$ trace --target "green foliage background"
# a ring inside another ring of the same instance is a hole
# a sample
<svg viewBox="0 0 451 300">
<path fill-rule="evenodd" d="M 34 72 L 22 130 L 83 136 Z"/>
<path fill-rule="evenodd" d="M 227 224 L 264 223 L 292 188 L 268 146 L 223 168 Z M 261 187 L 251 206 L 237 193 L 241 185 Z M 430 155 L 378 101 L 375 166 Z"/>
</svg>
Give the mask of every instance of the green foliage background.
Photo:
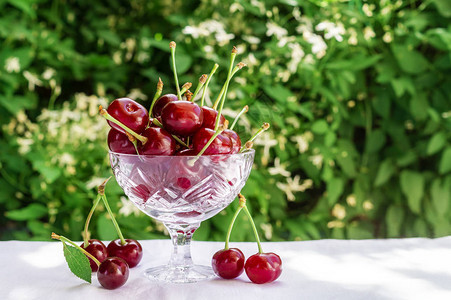
<svg viewBox="0 0 451 300">
<path fill-rule="evenodd" d="M 239 48 L 238 58 L 249 64 L 248 69 L 240 71 L 230 89 L 227 116 L 231 117 L 246 103 L 251 109 L 238 128 L 243 140 L 265 120 L 272 124 L 271 130 L 258 142 L 255 168 L 243 192 L 246 196 L 265 239 L 288 240 L 331 238 L 370 238 L 423 236 L 436 237 L 451 234 L 451 133 L 451 6 L 447 0 L 413 1 L 323 1 L 319 0 L 217 1 L 164 1 L 8 0 L 0 2 L 0 227 L 0 239 L 48 240 L 52 230 L 78 240 L 98 184 L 111 174 L 107 160 L 106 123 L 96 114 L 98 105 L 129 94 L 149 107 L 158 77 L 165 82 L 165 92 L 174 91 L 169 63 L 169 40 L 177 41 L 177 64 L 181 82 L 196 82 L 200 74 L 209 72 L 215 61 L 222 66 L 210 85 L 213 99 L 225 78 L 231 45 Z M 146 216 L 133 210 L 122 197 L 121 190 L 115 182 L 108 184 L 107 193 L 127 237 L 142 239 L 164 237 L 164 228 Z M 196 234 L 196 239 L 223 240 L 232 209 L 233 205 L 203 224 Z M 101 209 L 94 219 L 91 230 L 93 235 L 102 239 L 115 238 L 114 229 Z M 233 235 L 233 240 L 252 240 L 252 233 L 243 215 Z"/>
</svg>

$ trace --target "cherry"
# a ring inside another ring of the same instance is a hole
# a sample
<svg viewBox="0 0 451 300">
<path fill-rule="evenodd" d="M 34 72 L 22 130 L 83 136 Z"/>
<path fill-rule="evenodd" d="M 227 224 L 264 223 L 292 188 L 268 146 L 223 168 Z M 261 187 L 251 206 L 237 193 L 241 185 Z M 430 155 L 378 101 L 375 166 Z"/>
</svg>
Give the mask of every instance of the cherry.
<svg viewBox="0 0 451 300">
<path fill-rule="evenodd" d="M 121 245 L 121 239 L 116 239 L 109 243 L 107 248 L 109 256 L 115 256 L 121 258 L 126 261 L 129 267 L 132 268 L 136 266 L 141 260 L 143 255 L 142 248 L 139 242 L 135 240 L 131 239 L 125 239 L 125 244 Z"/>
<path fill-rule="evenodd" d="M 167 155 L 169 156 L 175 154 L 176 143 L 173 137 L 165 130 L 161 128 L 157 127 L 149 127 L 143 132 L 143 136 L 149 140 L 139 148 L 139 154 L 146 155 Z"/>
<path fill-rule="evenodd" d="M 222 134 L 229 137 L 232 143 L 232 149 L 231 153 L 235 154 L 240 152 L 241 146 L 241 141 L 239 135 L 234 131 L 229 129 L 225 129 Z"/>
<path fill-rule="evenodd" d="M 248 258 L 245 264 L 244 268 L 249 279 L 253 282 L 259 284 L 267 283 L 272 282 L 278 278 L 281 274 L 282 270 L 282 262 L 280 258 L 277 254 L 273 253 L 257 253 Z"/>
<path fill-rule="evenodd" d="M 136 151 L 133 144 L 125 134 L 113 128 L 111 128 L 108 134 L 108 146 L 111 151 L 119 153 L 128 154 L 134 154 L 137 152 Z"/>
<path fill-rule="evenodd" d="M 99 283 L 106 289 L 115 289 L 125 284 L 129 276 L 129 267 L 127 263 L 122 259 L 118 257 L 109 257 L 100 264 L 99 269 L 97 275 Z"/>
<path fill-rule="evenodd" d="M 157 99 L 157 100 L 153 107 L 152 112 L 152 116 L 155 117 L 160 117 L 163 109 L 167 103 L 168 104 L 169 102 L 173 102 L 178 100 L 177 96 L 173 94 L 165 94 Z"/>
<path fill-rule="evenodd" d="M 229 154 L 232 150 L 232 142 L 229 137 L 222 134 L 219 134 L 208 147 L 203 154 L 206 155 L 225 154 Z M 206 128 L 202 128 L 194 135 L 193 142 L 193 149 L 198 153 L 201 151 L 215 133 L 213 129 Z"/>
<path fill-rule="evenodd" d="M 197 154 L 197 153 L 194 149 L 188 148 L 190 149 L 184 149 L 176 153 L 176 156 L 196 156 Z"/>
<path fill-rule="evenodd" d="M 201 108 L 196 104 L 192 102 L 188 101 L 174 101 L 166 104 L 163 109 L 161 115 L 162 122 L 166 130 L 171 133 L 176 135 L 185 136 L 190 136 L 194 134 L 201 126 L 203 121 L 203 112 Z"/>
<path fill-rule="evenodd" d="M 99 262 L 103 262 L 108 256 L 107 247 L 100 240 L 96 239 L 91 239 L 88 241 L 89 245 L 85 247 L 83 242 L 83 244 L 79 246 L 84 249 L 89 253 L 95 257 Z M 92 259 L 88 257 L 92 271 L 95 272 L 98 270 L 98 266 Z"/>
<path fill-rule="evenodd" d="M 213 255 L 212 262 L 212 267 L 214 272 L 219 276 L 225 279 L 232 279 L 237 277 L 243 273 L 244 269 L 244 265 L 245 257 L 241 250 L 234 248 L 230 248 L 228 249 L 223 249 L 218 251 Z"/>
<path fill-rule="evenodd" d="M 215 128 L 215 124 L 218 113 L 217 111 L 212 108 L 206 106 L 202 106 L 203 116 L 203 120 L 202 127 L 207 128 L 213 129 Z M 224 124 L 225 118 L 223 115 L 221 115 L 219 124 L 221 125 Z"/>
<path fill-rule="evenodd" d="M 109 115 L 110 115 L 133 131 L 137 133 L 141 133 L 146 127 L 149 121 L 149 116 L 147 111 L 145 107 L 133 100 L 128 98 L 120 98 L 113 101 L 108 107 L 107 111 Z M 123 133 L 125 133 L 124 129 L 112 122 L 108 120 L 108 124 L 112 127 Z"/>
</svg>

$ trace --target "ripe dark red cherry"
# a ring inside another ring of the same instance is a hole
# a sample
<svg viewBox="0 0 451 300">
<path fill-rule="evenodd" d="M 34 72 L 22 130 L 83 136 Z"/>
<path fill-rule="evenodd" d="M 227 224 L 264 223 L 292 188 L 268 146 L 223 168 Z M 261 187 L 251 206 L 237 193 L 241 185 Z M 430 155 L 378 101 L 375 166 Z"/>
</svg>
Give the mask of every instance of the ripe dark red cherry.
<svg viewBox="0 0 451 300">
<path fill-rule="evenodd" d="M 82 248 L 92 255 L 98 260 L 102 263 L 108 256 L 107 247 L 99 240 L 95 239 L 91 239 L 87 242 L 89 243 L 87 247 L 84 247 L 84 242 L 80 247 Z M 97 265 L 92 259 L 88 257 L 92 271 L 95 272 L 99 269 Z"/>
<path fill-rule="evenodd" d="M 212 259 L 212 267 L 215 273 L 222 278 L 227 279 L 232 279 L 237 277 L 243 273 L 244 269 L 244 265 L 245 257 L 241 250 L 234 248 L 230 248 L 226 250 L 224 249 L 220 250 L 215 253 Z"/>
<path fill-rule="evenodd" d="M 128 138 L 126 135 L 113 128 L 111 128 L 108 134 L 108 146 L 111 151 L 119 153 L 128 154 L 136 154 L 136 151 L 133 144 Z"/>
<path fill-rule="evenodd" d="M 203 115 L 203 120 L 202 127 L 207 128 L 214 129 L 216 121 L 216 118 L 218 114 L 218 111 L 217 111 L 212 108 L 205 106 L 202 107 Z M 220 120 L 220 125 L 224 124 L 225 118 L 223 115 L 221 115 Z"/>
<path fill-rule="evenodd" d="M 174 154 L 176 147 L 176 143 L 173 137 L 165 130 L 161 128 L 157 127 L 149 127 L 143 132 L 143 136 L 147 137 L 148 141 L 143 145 L 139 149 L 139 153 L 143 155 L 167 155 L 169 156 Z"/>
<path fill-rule="evenodd" d="M 203 155 L 227 154 L 231 153 L 232 147 L 232 143 L 229 137 L 222 134 L 219 134 L 207 148 Z M 206 128 L 202 128 L 194 135 L 193 142 L 193 149 L 198 153 L 200 152 L 210 139 L 216 132 L 212 129 Z"/>
<path fill-rule="evenodd" d="M 153 117 L 157 117 L 161 116 L 161 113 L 165 105 L 170 102 L 177 101 L 178 101 L 178 99 L 176 95 L 172 94 L 165 94 L 158 98 L 153 107 L 152 112 Z"/>
<path fill-rule="evenodd" d="M 97 275 L 99 283 L 106 289 L 115 289 L 125 284 L 129 276 L 129 267 L 126 262 L 122 259 L 118 257 L 109 257 L 100 264 L 99 269 Z"/>
<path fill-rule="evenodd" d="M 242 144 L 239 136 L 235 131 L 229 129 L 225 129 L 222 134 L 229 137 L 232 143 L 232 149 L 231 153 L 234 154 L 239 153 Z"/>
<path fill-rule="evenodd" d="M 180 151 L 176 153 L 176 156 L 196 156 L 197 154 L 197 152 L 193 149 L 189 148 L 191 149 L 185 149 Z"/>
<path fill-rule="evenodd" d="M 201 126 L 203 121 L 203 113 L 201 108 L 196 104 L 192 102 L 188 101 L 173 101 L 175 102 L 170 102 L 163 108 L 161 116 L 162 122 L 166 130 L 171 133 L 176 135 L 185 136 L 190 136 L 194 134 Z"/>
<path fill-rule="evenodd" d="M 125 239 L 126 242 L 123 246 L 120 239 L 116 239 L 109 243 L 107 248 L 109 256 L 114 256 L 119 257 L 126 261 L 129 267 L 132 268 L 136 266 L 141 260 L 143 255 L 142 248 L 139 242 L 135 240 L 131 239 Z"/>
<path fill-rule="evenodd" d="M 133 100 L 128 98 L 120 98 L 115 100 L 109 105 L 107 110 L 110 115 L 123 124 L 138 134 L 142 132 L 146 127 L 149 121 L 149 116 L 147 111 L 145 107 Z M 108 124 L 112 127 L 123 133 L 126 133 L 121 127 L 114 123 L 108 120 Z"/>
<path fill-rule="evenodd" d="M 257 253 L 248 258 L 245 264 L 245 270 L 247 275 L 252 282 L 259 284 L 268 283 L 273 281 L 277 279 L 280 275 L 282 271 L 282 262 L 280 258 L 277 254 L 273 253 Z"/>
</svg>

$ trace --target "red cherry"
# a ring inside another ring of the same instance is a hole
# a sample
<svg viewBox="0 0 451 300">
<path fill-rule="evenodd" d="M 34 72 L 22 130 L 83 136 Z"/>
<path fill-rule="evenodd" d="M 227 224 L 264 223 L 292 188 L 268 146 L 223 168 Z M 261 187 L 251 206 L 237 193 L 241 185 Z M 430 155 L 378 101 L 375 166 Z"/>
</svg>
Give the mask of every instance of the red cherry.
<svg viewBox="0 0 451 300">
<path fill-rule="evenodd" d="M 161 128 L 157 127 L 149 127 L 144 131 L 142 135 L 148 138 L 147 142 L 139 148 L 139 153 L 143 155 L 167 155 L 169 156 L 175 154 L 176 143 L 173 137 L 165 130 Z"/>
<path fill-rule="evenodd" d="M 157 117 L 161 116 L 162 111 L 165 105 L 170 102 L 178 101 L 178 99 L 176 95 L 172 94 L 167 94 L 163 95 L 159 98 L 156 101 L 152 110 L 152 113 L 153 117 Z"/>
<path fill-rule="evenodd" d="M 191 149 L 185 149 L 180 151 L 176 153 L 176 156 L 196 156 L 197 154 L 197 152 L 193 149 L 189 148 Z"/>
<path fill-rule="evenodd" d="M 246 262 L 244 267 L 247 275 L 252 282 L 259 284 L 267 283 L 272 282 L 277 279 L 280 275 L 282 271 L 282 262 L 280 258 L 277 254 L 273 253 L 257 253 L 248 258 Z"/>
<path fill-rule="evenodd" d="M 202 127 L 207 128 L 214 129 L 215 127 L 216 120 L 218 113 L 218 111 L 217 111 L 212 108 L 205 106 L 204 106 L 201 108 L 203 112 L 203 120 Z M 224 124 L 225 118 L 223 115 L 221 115 L 220 120 L 220 125 Z"/>
<path fill-rule="evenodd" d="M 219 134 L 207 148 L 203 155 L 227 154 L 231 153 L 232 147 L 232 143 L 229 137 L 222 134 Z M 200 152 L 210 139 L 216 132 L 212 129 L 206 128 L 202 128 L 194 135 L 193 142 L 193 149 L 198 153 Z"/>
<path fill-rule="evenodd" d="M 229 137 L 232 143 L 232 149 L 231 153 L 235 154 L 240 152 L 241 146 L 241 141 L 239 135 L 234 131 L 229 129 L 225 129 L 222 134 Z"/>
<path fill-rule="evenodd" d="M 133 144 L 128 138 L 126 135 L 113 128 L 111 128 L 108 134 L 108 145 L 110 150 L 117 153 L 130 154 L 136 154 L 136 151 Z"/>
<path fill-rule="evenodd" d="M 132 268 L 136 266 L 141 260 L 143 255 L 142 248 L 139 242 L 135 240 L 131 239 L 125 239 L 126 242 L 123 246 L 120 239 L 117 239 L 110 242 L 107 248 L 109 256 L 115 256 L 121 258 L 126 261 L 129 267 Z"/>
<path fill-rule="evenodd" d="M 166 130 L 171 133 L 182 136 L 190 136 L 194 134 L 201 126 L 203 121 L 203 113 L 201 108 L 196 104 L 192 102 L 188 101 L 173 101 L 175 102 L 170 102 L 163 108 L 161 116 L 162 122 Z"/>
<path fill-rule="evenodd" d="M 79 246 L 95 257 L 99 262 L 103 262 L 108 256 L 107 247 L 99 240 L 95 239 L 91 239 L 87 242 L 89 243 L 87 247 L 84 247 L 84 243 Z M 98 270 L 98 266 L 97 265 L 92 259 L 88 257 L 90 264 L 92 272 L 96 272 Z"/>
<path fill-rule="evenodd" d="M 149 121 L 149 116 L 146 108 L 135 101 L 131 99 L 127 98 L 120 98 L 115 100 L 109 105 L 107 110 L 110 115 L 133 131 L 137 133 L 141 133 L 146 127 Z M 112 127 L 123 133 L 126 133 L 121 127 L 114 123 L 108 120 L 108 124 Z"/>
<path fill-rule="evenodd" d="M 97 275 L 99 283 L 106 289 L 115 289 L 125 284 L 129 276 L 129 267 L 126 262 L 122 259 L 118 257 L 109 257 L 100 264 L 99 269 Z"/>
<path fill-rule="evenodd" d="M 219 276 L 225 279 L 232 279 L 237 277 L 243 273 L 244 269 L 244 265 L 245 257 L 241 250 L 234 248 L 230 248 L 226 250 L 224 249 L 220 250 L 215 253 L 212 259 L 212 267 L 215 273 Z"/>
</svg>

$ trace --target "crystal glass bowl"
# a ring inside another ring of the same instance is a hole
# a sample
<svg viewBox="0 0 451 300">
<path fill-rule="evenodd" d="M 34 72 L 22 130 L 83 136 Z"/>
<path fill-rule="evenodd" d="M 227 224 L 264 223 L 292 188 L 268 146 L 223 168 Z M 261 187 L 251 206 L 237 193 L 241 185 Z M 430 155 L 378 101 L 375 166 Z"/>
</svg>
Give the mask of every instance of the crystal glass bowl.
<svg viewBox="0 0 451 300">
<path fill-rule="evenodd" d="M 197 158 L 192 156 L 153 156 L 122 154 L 109 151 L 110 161 L 112 169 L 117 181 L 128 197 L 141 211 L 164 224 L 171 236 L 174 247 L 172 255 L 168 265 L 156 267 L 146 270 L 145 275 L 151 279 L 178 283 L 193 282 L 215 277 L 211 267 L 194 265 L 191 258 L 190 249 L 190 242 L 193 234 L 202 221 L 212 217 L 230 204 L 241 190 L 250 174 L 254 158 L 255 151 L 251 149 L 243 153 L 237 154 L 202 156 Z"/>
</svg>

